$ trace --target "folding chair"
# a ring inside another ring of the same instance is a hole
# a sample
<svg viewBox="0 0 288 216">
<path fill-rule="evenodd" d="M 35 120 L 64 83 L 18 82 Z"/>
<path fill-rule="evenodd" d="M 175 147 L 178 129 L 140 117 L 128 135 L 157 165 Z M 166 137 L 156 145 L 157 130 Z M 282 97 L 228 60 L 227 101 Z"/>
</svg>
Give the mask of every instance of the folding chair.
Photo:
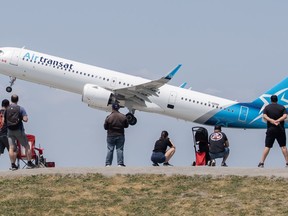
<svg viewBox="0 0 288 216">
<path fill-rule="evenodd" d="M 26 134 L 31 152 L 31 161 L 35 163 L 36 167 L 45 167 L 45 159 L 43 156 L 43 150 L 45 149 L 35 147 L 35 136 L 30 134 Z M 17 142 L 17 146 L 18 150 L 17 155 L 17 164 L 20 169 L 20 159 L 24 164 L 23 168 L 25 168 L 27 166 L 28 160 L 25 149 L 19 142 Z M 36 152 L 37 150 L 37 154 Z"/>
</svg>

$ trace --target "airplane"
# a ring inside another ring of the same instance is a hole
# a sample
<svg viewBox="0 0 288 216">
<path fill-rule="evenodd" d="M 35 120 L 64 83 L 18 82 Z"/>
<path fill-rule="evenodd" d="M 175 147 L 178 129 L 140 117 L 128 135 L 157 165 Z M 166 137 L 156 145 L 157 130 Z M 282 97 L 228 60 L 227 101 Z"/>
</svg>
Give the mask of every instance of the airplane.
<svg viewBox="0 0 288 216">
<path fill-rule="evenodd" d="M 115 102 L 119 103 L 121 107 L 126 107 L 129 111 L 126 115 L 130 125 L 134 125 L 138 122 L 134 114 L 136 110 L 160 114 L 191 122 L 212 126 L 217 125 L 233 128 L 267 128 L 266 123 L 262 117 L 263 109 L 270 101 L 270 96 L 274 94 L 278 96 L 278 103 L 284 105 L 287 109 L 288 101 L 285 97 L 288 86 L 288 77 L 260 96 L 252 102 L 242 103 L 203 93 L 184 88 L 185 84 L 178 86 L 169 85 L 168 83 L 178 71 L 182 64 L 180 64 L 168 74 L 156 80 L 151 80 L 94 66 L 46 54 L 22 48 L 8 47 L 0 48 L 0 73 L 10 77 L 10 84 L 6 89 L 7 93 L 12 91 L 12 86 L 17 78 L 23 80 L 71 92 L 82 95 L 82 102 L 87 103 L 89 107 L 109 112 L 111 109 L 111 104 Z M 285 121 L 285 129 L 288 126 Z"/>
</svg>

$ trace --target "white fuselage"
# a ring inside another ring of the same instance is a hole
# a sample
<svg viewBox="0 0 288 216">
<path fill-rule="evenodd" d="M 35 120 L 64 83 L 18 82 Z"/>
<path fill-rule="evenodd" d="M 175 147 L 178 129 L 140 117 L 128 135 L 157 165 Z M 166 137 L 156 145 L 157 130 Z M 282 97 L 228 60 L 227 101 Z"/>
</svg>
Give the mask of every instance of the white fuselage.
<svg viewBox="0 0 288 216">
<path fill-rule="evenodd" d="M 53 56 L 25 49 L 15 48 L 1 48 L 3 54 L 0 53 L 0 73 L 5 75 L 32 82 L 75 93 L 81 95 L 85 84 L 93 84 L 101 87 L 107 90 L 112 90 L 119 89 L 137 85 L 149 82 L 151 80 L 114 71 Z M 162 114 L 189 121 L 195 121 L 199 123 L 205 123 L 206 119 L 205 115 L 208 113 L 215 113 L 221 109 L 235 104 L 237 102 L 221 98 L 166 84 L 158 89 L 160 90 L 158 96 L 149 96 L 150 102 L 145 102 L 146 106 L 134 104 L 132 108 L 137 110 Z M 173 108 L 167 106 L 167 104 L 173 105 Z M 111 110 L 108 106 L 106 110 Z"/>
</svg>

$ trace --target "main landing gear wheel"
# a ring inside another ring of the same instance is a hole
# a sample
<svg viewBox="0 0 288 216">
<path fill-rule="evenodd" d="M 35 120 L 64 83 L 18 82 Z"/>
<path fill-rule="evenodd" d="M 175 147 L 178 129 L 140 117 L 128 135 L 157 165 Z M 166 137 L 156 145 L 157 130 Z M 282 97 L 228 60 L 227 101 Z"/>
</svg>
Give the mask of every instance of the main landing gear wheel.
<svg viewBox="0 0 288 216">
<path fill-rule="evenodd" d="M 137 123 L 137 118 L 131 113 L 127 113 L 126 116 L 128 120 L 128 123 L 133 126 L 134 125 Z"/>
</svg>

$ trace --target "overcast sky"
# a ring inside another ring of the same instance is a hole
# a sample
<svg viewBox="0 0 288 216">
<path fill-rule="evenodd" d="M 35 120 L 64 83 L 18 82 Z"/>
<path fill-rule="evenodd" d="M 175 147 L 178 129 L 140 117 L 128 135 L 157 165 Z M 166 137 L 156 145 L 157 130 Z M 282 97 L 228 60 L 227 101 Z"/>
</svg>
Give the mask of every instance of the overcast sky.
<svg viewBox="0 0 288 216">
<path fill-rule="evenodd" d="M 286 77 L 288 65 L 287 57 L 288 51 L 288 1 L 267 1 L 263 0 L 225 1 L 198 1 L 186 0 L 178 1 L 162 0 L 154 1 L 150 0 L 142 1 L 123 0 L 89 1 L 41 1 L 31 0 L 29 1 L 1 1 L 0 47 L 21 47 L 56 56 L 151 79 L 157 79 L 168 73 L 179 64 L 184 64 L 170 83 L 177 86 L 187 81 L 187 88 L 229 99 L 244 102 L 252 101 Z M 26 108 L 30 122 L 25 123 L 26 132 L 36 136 L 36 144 L 44 148 L 44 155 L 48 161 L 55 161 L 57 167 L 104 166 L 106 154 L 106 132 L 103 127 L 104 119 L 109 113 L 93 109 L 81 102 L 81 95 L 71 93 L 24 81 L 17 80 L 13 88 L 13 93 L 18 94 L 20 98 L 19 104 Z M 171 139 L 176 146 L 176 153 L 170 162 L 176 166 L 190 166 L 195 159 L 191 128 L 197 124 L 155 114 L 136 111 L 138 122 L 136 126 L 130 126 L 126 131 L 126 139 L 124 156 L 126 166 L 151 166 L 150 156 L 155 142 L 159 137 L 162 130 L 168 130 Z M 227 165 L 234 167 L 256 167 L 260 159 L 264 146 L 265 130 L 222 129 L 227 134 L 231 147 Z M 266 161 L 266 167 L 283 167 L 286 163 L 276 142 Z M 4 90 L 10 81 L 8 77 L 0 75 L 1 100 L 11 96 Z M 10 165 L 8 152 L 0 157 L 0 170 L 7 170 Z M 205 126 L 211 134 L 213 127 Z M 116 165 L 116 153 L 112 164 Z M 119 110 L 126 114 L 128 109 Z"/>
</svg>

